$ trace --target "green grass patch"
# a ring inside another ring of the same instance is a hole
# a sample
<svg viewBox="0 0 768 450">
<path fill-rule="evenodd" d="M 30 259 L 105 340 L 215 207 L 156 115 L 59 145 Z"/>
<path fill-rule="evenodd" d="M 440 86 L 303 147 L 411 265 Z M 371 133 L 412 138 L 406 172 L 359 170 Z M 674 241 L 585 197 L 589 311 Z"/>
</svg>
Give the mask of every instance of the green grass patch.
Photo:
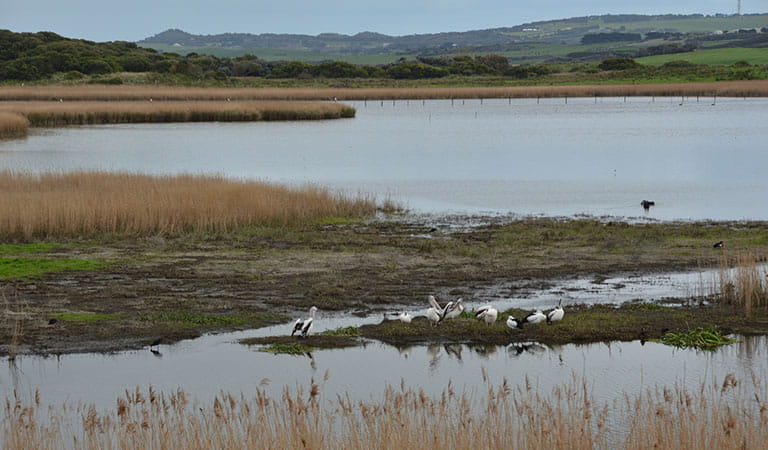
<svg viewBox="0 0 768 450">
<path fill-rule="evenodd" d="M 332 336 L 337 336 L 356 337 L 361 335 L 361 331 L 359 327 L 350 326 L 346 327 L 342 327 L 332 330 L 327 330 L 319 334 L 325 335 Z"/>
<path fill-rule="evenodd" d="M 183 327 L 216 327 L 237 326 L 261 322 L 277 323 L 285 321 L 284 317 L 276 314 L 268 313 L 250 313 L 228 314 L 224 315 L 218 314 L 205 314 L 196 312 L 178 311 L 167 311 L 140 315 L 140 320 L 158 323 L 165 323 L 170 326 Z"/>
<path fill-rule="evenodd" d="M 31 253 L 39 253 L 49 251 L 55 248 L 61 248 L 67 246 L 63 244 L 43 243 L 32 243 L 28 244 L 0 244 L 0 255 L 13 255 Z"/>
<path fill-rule="evenodd" d="M 703 328 L 699 327 L 690 330 L 677 332 L 668 332 L 661 337 L 659 341 L 664 344 L 682 348 L 692 348 L 709 351 L 712 351 L 723 345 L 735 343 L 736 341 L 725 336 L 714 326 Z"/>
<path fill-rule="evenodd" d="M 768 64 L 768 48 L 722 48 L 720 49 L 703 49 L 690 52 L 660 55 L 638 58 L 635 60 L 640 64 L 659 66 L 665 63 L 673 61 L 687 61 L 695 64 L 718 65 L 730 65 L 740 61 L 745 61 L 751 64 Z"/>
<path fill-rule="evenodd" d="M 280 343 L 276 343 L 268 346 L 260 348 L 259 351 L 264 352 L 278 354 L 290 354 L 297 355 L 307 353 L 313 351 L 314 347 L 309 346 L 298 343 L 284 344 Z"/>
<path fill-rule="evenodd" d="M 123 318 L 126 315 L 115 313 L 104 313 L 82 312 L 77 313 L 54 313 L 49 315 L 50 317 L 62 322 L 83 323 L 95 323 L 116 320 Z"/>
<path fill-rule="evenodd" d="M 5 280 L 14 279 L 25 280 L 35 278 L 48 273 L 75 270 L 97 270 L 109 265 L 103 261 L 80 259 L 24 258 L 4 257 L 0 259 L 0 280 Z"/>
</svg>

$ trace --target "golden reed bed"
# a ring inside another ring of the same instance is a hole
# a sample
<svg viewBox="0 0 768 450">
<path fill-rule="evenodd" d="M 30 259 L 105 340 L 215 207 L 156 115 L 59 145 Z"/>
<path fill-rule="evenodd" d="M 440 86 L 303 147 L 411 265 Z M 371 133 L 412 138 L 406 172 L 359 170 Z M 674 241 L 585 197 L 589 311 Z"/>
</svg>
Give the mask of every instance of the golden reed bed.
<svg viewBox="0 0 768 450">
<path fill-rule="evenodd" d="M 160 393 L 152 389 L 128 391 L 117 400 L 115 410 L 99 411 L 93 406 L 73 405 L 44 408 L 38 395 L 27 403 L 14 398 L 6 399 L 4 419 L 0 425 L 0 444 L 6 449 L 112 448 L 119 449 L 349 449 L 547 449 L 670 449 L 689 450 L 712 449 L 763 449 L 768 441 L 768 417 L 764 385 L 754 399 L 744 400 L 741 381 L 729 374 L 718 387 L 689 390 L 678 388 L 650 388 L 639 395 L 620 395 L 612 404 L 597 403 L 586 383 L 572 382 L 545 394 L 527 385 L 513 388 L 506 381 L 477 395 L 455 393 L 450 383 L 439 397 L 404 387 L 388 387 L 380 400 L 354 401 L 343 395 L 323 398 L 320 387 L 313 382 L 308 392 L 287 390 L 276 400 L 257 390 L 253 397 L 220 393 L 210 404 L 193 404 L 184 391 Z"/>
<path fill-rule="evenodd" d="M 697 95 L 740 96 L 768 96 L 768 81 L 764 80 L 746 81 L 640 84 L 494 87 L 437 87 L 415 88 L 209 88 L 138 86 L 36 86 L 0 87 L 0 100 L 10 101 L 41 100 L 53 101 L 64 100 L 137 101 L 182 100 L 331 100 L 335 98 L 340 100 L 485 98 L 578 97 L 607 96 L 693 96 Z"/>
<path fill-rule="evenodd" d="M 261 182 L 241 181 L 214 176 L 192 175 L 158 176 L 124 173 L 86 172 L 31 174 L 0 171 L 0 239 L 30 239 L 35 237 L 91 235 L 97 233 L 158 234 L 197 231 L 226 231 L 257 224 L 288 224 L 330 216 L 345 217 L 372 214 L 375 210 L 374 200 L 362 198 L 349 198 L 315 186 L 293 188 Z"/>
<path fill-rule="evenodd" d="M 10 101 L 0 102 L 0 113 L 7 115 L 20 115 L 26 118 L 31 126 L 55 126 L 85 124 L 177 122 L 204 121 L 257 121 L 280 120 L 312 120 L 331 119 L 354 116 L 354 109 L 338 103 L 311 101 L 227 101 L 218 101 L 74 101 Z"/>
<path fill-rule="evenodd" d="M 0 111 L 0 139 L 7 138 L 14 138 L 24 136 L 28 133 L 29 122 L 27 118 L 20 114 L 11 112 Z"/>
</svg>

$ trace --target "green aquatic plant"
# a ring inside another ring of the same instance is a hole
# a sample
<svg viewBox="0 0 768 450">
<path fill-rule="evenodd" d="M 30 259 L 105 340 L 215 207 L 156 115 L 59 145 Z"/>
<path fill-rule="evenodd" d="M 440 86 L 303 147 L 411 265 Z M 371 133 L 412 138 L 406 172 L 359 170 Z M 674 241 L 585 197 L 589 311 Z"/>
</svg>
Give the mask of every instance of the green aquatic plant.
<svg viewBox="0 0 768 450">
<path fill-rule="evenodd" d="M 682 348 L 693 348 L 703 350 L 712 351 L 723 345 L 729 345 L 738 341 L 724 336 L 716 327 L 711 326 L 705 328 L 697 327 L 697 328 L 679 332 L 669 332 L 664 335 L 658 340 L 664 344 Z"/>
</svg>

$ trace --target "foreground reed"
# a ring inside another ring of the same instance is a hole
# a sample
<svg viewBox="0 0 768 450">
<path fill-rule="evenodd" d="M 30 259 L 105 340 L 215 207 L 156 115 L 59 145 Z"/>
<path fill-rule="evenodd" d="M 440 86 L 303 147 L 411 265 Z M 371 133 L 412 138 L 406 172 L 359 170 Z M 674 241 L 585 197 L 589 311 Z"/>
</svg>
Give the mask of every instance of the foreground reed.
<svg viewBox="0 0 768 450">
<path fill-rule="evenodd" d="M 747 317 L 751 316 L 754 308 L 768 308 L 768 267 L 764 262 L 760 262 L 754 254 L 749 252 L 742 252 L 730 257 L 723 255 L 720 260 L 718 274 L 714 284 L 713 295 L 715 301 L 723 304 L 732 305 L 742 310 Z"/>
<path fill-rule="evenodd" d="M 316 186 L 294 188 L 261 182 L 233 180 L 218 176 L 187 175 L 158 176 L 124 173 L 85 172 L 31 174 L 1 171 L 0 179 L 0 237 L 13 239 L 52 236 L 75 236 L 99 233 L 158 234 L 197 231 L 226 231 L 256 224 L 288 224 L 330 216 L 343 217 L 369 215 L 376 210 L 372 199 L 347 197 Z"/>
<path fill-rule="evenodd" d="M 225 101 L 121 102 L 87 101 L 82 102 L 44 101 L 18 102 L 5 102 L 0 105 L 0 115 L 4 111 L 25 117 L 32 126 L 53 126 L 95 124 L 223 121 L 317 120 L 354 117 L 355 109 L 342 104 L 323 102 L 249 101 L 232 102 Z"/>
<path fill-rule="evenodd" d="M 715 95 L 725 97 L 768 96 L 768 81 L 764 80 L 714 82 L 592 85 L 529 86 L 459 87 L 341 88 L 274 88 L 270 87 L 248 88 L 206 88 L 155 86 L 104 86 L 98 85 L 76 86 L 14 86 L 0 87 L 0 100 L 13 101 L 33 100 L 40 101 L 77 100 L 81 101 L 170 100 L 315 100 L 363 100 L 479 98 L 506 98 L 628 96 L 710 96 Z"/>
<path fill-rule="evenodd" d="M 21 137 L 26 135 L 29 127 L 29 121 L 22 114 L 0 111 L 0 139 Z"/>
<path fill-rule="evenodd" d="M 209 448 L 254 449 L 299 448 L 322 449 L 469 449 L 473 448 L 580 449 L 643 449 L 652 448 L 701 449 L 763 449 L 768 436 L 768 407 L 763 400 L 768 392 L 765 385 L 754 379 L 751 387 L 729 374 L 720 384 L 695 390 L 660 387 L 640 394 L 620 396 L 610 404 L 598 404 L 586 382 L 574 380 L 545 394 L 535 390 L 526 379 L 526 385 L 513 387 L 505 380 L 500 386 L 487 385 L 481 394 L 457 393 L 450 383 L 440 395 L 433 396 L 404 386 L 386 388 L 380 400 L 352 401 L 347 394 L 325 399 L 318 384 L 312 383 L 308 391 L 285 389 L 278 400 L 258 390 L 253 398 L 222 393 L 204 405 L 192 403 L 185 392 L 158 393 L 153 389 L 127 391 L 118 400 L 114 411 L 102 411 L 87 405 L 43 408 L 39 393 L 29 401 L 12 398 L 6 400 L 3 423 L 0 427 L 0 442 L 6 449 L 107 448 L 133 449 L 154 448 L 205 449 Z"/>
</svg>

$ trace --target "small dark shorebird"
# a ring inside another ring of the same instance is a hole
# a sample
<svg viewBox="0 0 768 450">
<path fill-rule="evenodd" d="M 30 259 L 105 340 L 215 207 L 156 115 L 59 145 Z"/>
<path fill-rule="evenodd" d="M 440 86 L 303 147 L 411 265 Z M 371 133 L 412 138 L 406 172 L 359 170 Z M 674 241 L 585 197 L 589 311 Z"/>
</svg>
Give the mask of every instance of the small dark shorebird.
<svg viewBox="0 0 768 450">
<path fill-rule="evenodd" d="M 641 201 L 641 205 L 646 213 L 647 212 L 650 210 L 650 207 L 655 205 L 655 202 L 653 201 L 643 200 Z"/>
<path fill-rule="evenodd" d="M 719 241 L 713 245 L 713 248 L 723 248 L 724 243 L 723 241 Z"/>
</svg>

